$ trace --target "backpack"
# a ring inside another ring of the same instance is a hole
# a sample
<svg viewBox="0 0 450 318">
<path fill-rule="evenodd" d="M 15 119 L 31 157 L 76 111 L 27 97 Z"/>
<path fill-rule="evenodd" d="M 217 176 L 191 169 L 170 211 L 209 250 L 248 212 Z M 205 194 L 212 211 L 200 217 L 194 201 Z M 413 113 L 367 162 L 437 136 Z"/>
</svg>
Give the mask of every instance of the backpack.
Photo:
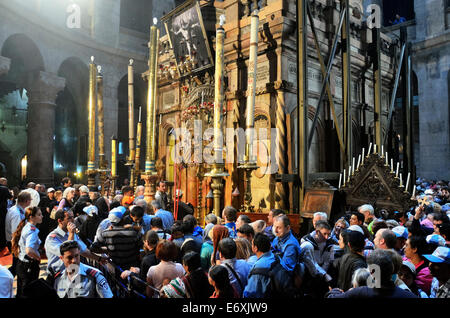
<svg viewBox="0 0 450 318">
<path fill-rule="evenodd" d="M 250 271 L 249 276 L 257 274 L 269 277 L 270 281 L 267 289 L 264 294 L 264 298 L 299 298 L 301 295 L 300 287 L 301 289 L 301 268 L 300 264 L 297 264 L 293 272 L 288 271 L 282 266 L 278 257 L 276 257 L 274 262 L 271 264 L 270 268 L 255 268 Z"/>
</svg>

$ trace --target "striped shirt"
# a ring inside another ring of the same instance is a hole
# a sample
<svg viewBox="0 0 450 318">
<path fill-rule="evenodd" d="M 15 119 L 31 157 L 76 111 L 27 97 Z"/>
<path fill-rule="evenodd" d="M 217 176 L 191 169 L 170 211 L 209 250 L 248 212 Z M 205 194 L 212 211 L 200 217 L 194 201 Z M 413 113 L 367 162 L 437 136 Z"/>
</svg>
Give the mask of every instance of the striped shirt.
<svg viewBox="0 0 450 318">
<path fill-rule="evenodd" d="M 108 253 L 114 264 L 119 266 L 124 270 L 128 269 L 131 267 L 139 267 L 140 263 L 139 259 L 140 253 L 142 234 L 131 228 L 126 228 L 119 226 L 113 226 L 112 229 L 108 229 L 102 232 L 100 236 L 97 237 L 97 242 L 107 247 Z"/>
</svg>

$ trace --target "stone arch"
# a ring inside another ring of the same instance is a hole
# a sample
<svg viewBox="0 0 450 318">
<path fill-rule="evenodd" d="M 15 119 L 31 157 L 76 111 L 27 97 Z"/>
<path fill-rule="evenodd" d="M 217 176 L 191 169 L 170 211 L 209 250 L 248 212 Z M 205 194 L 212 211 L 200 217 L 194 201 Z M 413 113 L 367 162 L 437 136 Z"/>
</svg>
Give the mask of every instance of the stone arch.
<svg viewBox="0 0 450 318">
<path fill-rule="evenodd" d="M 27 131 L 29 122 L 27 122 L 27 115 L 29 111 L 29 99 L 30 95 L 28 90 L 30 82 L 29 80 L 36 72 L 45 71 L 45 66 L 44 61 L 40 50 L 36 44 L 31 38 L 24 34 L 18 33 L 9 36 L 3 43 L 1 47 L 0 55 L 10 59 L 9 72 L 0 77 L 0 98 L 1 96 L 0 106 L 4 119 L 8 118 L 5 122 L 7 130 L 0 134 L 0 141 L 4 143 L 9 153 L 4 152 L 0 157 L 4 158 L 9 157 L 10 159 L 3 163 L 7 164 L 8 177 L 11 186 L 20 184 L 20 159 L 15 161 L 15 153 L 26 153 L 28 141 Z"/>
<path fill-rule="evenodd" d="M 58 70 L 58 76 L 66 79 L 66 85 L 64 89 L 58 96 L 56 100 L 55 129 L 55 150 L 54 154 L 55 170 L 55 175 L 59 178 L 65 177 L 67 173 L 73 173 L 77 171 L 79 166 L 87 166 L 87 135 L 88 133 L 87 106 L 89 83 L 89 72 L 88 65 L 77 57 L 69 57 L 62 62 Z"/>
<path fill-rule="evenodd" d="M 27 73 L 33 71 L 44 71 L 45 67 L 44 60 L 40 50 L 33 40 L 24 34 L 18 33 L 8 37 L 3 44 L 0 56 L 11 58 L 11 65 L 7 76 L 9 80 L 14 82 L 19 85 L 23 85 L 24 80 Z"/>
<path fill-rule="evenodd" d="M 325 132 L 323 122 L 319 115 L 317 122 L 308 156 L 308 170 L 311 172 L 319 172 L 325 170 L 326 160 L 325 149 L 324 145 L 325 141 Z M 310 105 L 308 108 L 308 135 L 316 112 L 316 108 Z"/>
</svg>

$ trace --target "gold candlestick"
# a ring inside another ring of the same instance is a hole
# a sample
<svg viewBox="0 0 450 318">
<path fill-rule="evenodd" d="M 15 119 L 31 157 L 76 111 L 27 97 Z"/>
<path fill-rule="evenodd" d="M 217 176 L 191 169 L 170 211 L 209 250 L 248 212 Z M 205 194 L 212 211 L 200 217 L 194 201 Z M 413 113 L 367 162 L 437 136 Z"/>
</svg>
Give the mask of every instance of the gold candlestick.
<svg viewBox="0 0 450 318">
<path fill-rule="evenodd" d="M 104 135 L 104 116 L 103 93 L 103 77 L 101 73 L 101 66 L 97 66 L 98 73 L 97 76 L 97 101 L 98 111 L 98 138 L 99 160 L 99 166 L 97 171 L 100 173 L 101 187 L 101 191 L 102 195 L 105 193 L 106 175 L 108 171 L 107 170 L 105 154 Z"/>
<path fill-rule="evenodd" d="M 241 208 L 241 211 L 246 212 L 254 212 L 254 206 L 250 203 L 252 202 L 251 185 L 251 177 L 252 171 L 257 169 L 258 167 L 255 160 L 254 160 L 252 148 L 254 128 L 254 119 L 255 97 L 256 84 L 257 64 L 258 38 L 258 32 L 259 20 L 258 11 L 254 10 L 251 17 L 250 51 L 249 56 L 248 78 L 247 93 L 246 134 L 247 135 L 246 142 L 246 146 L 244 160 L 244 164 L 237 167 L 245 170 L 245 181 L 246 185 L 244 195 L 244 203 Z"/>
<path fill-rule="evenodd" d="M 96 77 L 97 69 L 94 63 L 94 58 L 92 55 L 91 59 L 91 63 L 89 65 L 89 88 L 88 111 L 88 123 L 89 127 L 88 136 L 88 162 L 87 167 L 88 183 L 88 187 L 95 187 L 95 178 L 96 174 L 95 165 L 95 124 L 96 102 Z"/>
<path fill-rule="evenodd" d="M 224 48 L 224 43 L 225 31 L 222 26 L 225 22 L 225 15 L 220 15 L 220 25 L 216 32 L 216 45 L 215 78 L 215 89 L 214 112 L 214 155 L 215 160 L 209 173 L 204 175 L 212 178 L 212 183 L 211 188 L 213 189 L 214 201 L 214 209 L 213 213 L 218 216 L 221 216 L 221 201 L 223 185 L 222 180 L 223 177 L 229 176 L 229 174 L 224 171 L 223 156 L 223 139 L 221 115 L 223 107 L 224 94 L 223 90 Z"/>
<path fill-rule="evenodd" d="M 117 140 L 115 136 L 113 136 L 111 140 L 111 175 L 112 177 L 116 177 L 116 169 L 117 151 Z"/>
<path fill-rule="evenodd" d="M 158 38 L 158 31 L 156 26 L 157 22 L 156 18 L 153 19 L 153 24 L 150 29 L 149 56 L 149 70 L 148 85 L 147 108 L 147 137 L 145 171 L 141 177 L 145 182 L 145 191 L 144 196 L 146 201 L 149 203 L 154 199 L 155 189 L 155 183 L 157 179 L 157 173 L 155 167 L 155 144 L 156 118 L 155 114 L 156 88 L 156 78 Z"/>
<path fill-rule="evenodd" d="M 127 162 L 128 163 L 124 164 L 130 168 L 130 185 L 134 188 L 136 183 L 135 178 L 134 170 L 135 152 L 135 133 L 134 128 L 135 130 L 134 123 L 134 88 L 133 59 L 130 58 L 128 68 L 128 126 L 129 148 L 129 155 L 127 158 Z"/>
<path fill-rule="evenodd" d="M 137 125 L 136 140 L 136 151 L 134 169 L 134 173 L 136 177 L 135 180 L 137 186 L 138 179 L 140 174 L 140 160 L 142 131 L 141 112 L 141 107 L 139 107 L 139 120 Z"/>
</svg>

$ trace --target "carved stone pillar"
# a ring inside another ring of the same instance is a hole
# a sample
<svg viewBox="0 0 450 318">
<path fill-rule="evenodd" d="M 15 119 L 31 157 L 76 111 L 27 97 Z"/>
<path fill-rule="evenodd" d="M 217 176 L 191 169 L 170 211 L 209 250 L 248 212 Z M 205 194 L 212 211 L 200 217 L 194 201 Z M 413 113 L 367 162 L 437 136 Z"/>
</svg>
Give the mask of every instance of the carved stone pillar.
<svg viewBox="0 0 450 318">
<path fill-rule="evenodd" d="M 286 120 L 284 100 L 284 93 L 281 87 L 281 83 L 278 81 L 276 96 L 276 127 L 278 135 L 278 162 L 279 168 L 278 173 L 281 175 L 287 174 L 287 161 L 286 128 L 285 124 Z M 276 208 L 281 209 L 286 209 L 288 200 L 288 198 L 285 184 L 282 182 L 277 182 L 276 185 L 276 193 L 279 197 L 279 201 L 275 200 L 276 202 Z"/>
<path fill-rule="evenodd" d="M 27 176 L 29 181 L 50 185 L 54 184 L 53 154 L 54 152 L 55 103 L 58 92 L 62 90 L 65 86 L 65 79 L 57 76 L 53 74 L 41 71 L 30 72 L 25 81 L 24 86 L 27 90 L 29 99 L 28 104 L 28 125 L 27 134 L 28 138 L 27 147 Z"/>
<path fill-rule="evenodd" d="M 11 62 L 11 60 L 10 59 L 6 57 L 0 56 L 0 76 L 7 74 L 10 68 Z"/>
</svg>

